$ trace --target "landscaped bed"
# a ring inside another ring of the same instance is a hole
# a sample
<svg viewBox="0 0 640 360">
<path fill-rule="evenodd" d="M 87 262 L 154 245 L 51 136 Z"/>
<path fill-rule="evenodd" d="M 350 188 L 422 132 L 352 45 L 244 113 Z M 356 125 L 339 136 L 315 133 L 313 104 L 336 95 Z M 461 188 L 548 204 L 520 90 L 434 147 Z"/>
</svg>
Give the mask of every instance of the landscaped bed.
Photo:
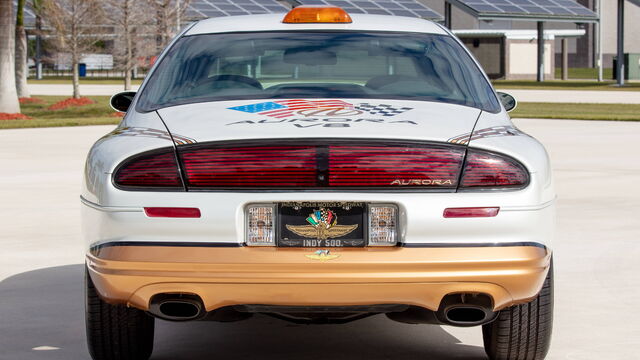
<svg viewBox="0 0 640 360">
<path fill-rule="evenodd" d="M 29 100 L 21 99 L 21 107 L 22 115 L 31 119 L 13 120 L 0 120 L 0 129 L 13 128 L 40 127 L 93 125 L 116 124 L 120 121 L 121 116 L 115 117 L 111 115 L 115 112 L 108 106 L 109 96 L 94 96 L 88 97 L 83 100 L 69 100 L 69 97 L 63 96 L 35 96 Z M 59 110 L 51 110 L 52 105 L 57 105 L 52 108 Z"/>
<path fill-rule="evenodd" d="M 52 105 L 65 101 L 69 97 L 59 96 L 37 96 L 29 100 L 21 100 L 22 115 L 29 119 L 3 120 L 0 113 L 0 129 L 38 127 L 94 125 L 117 124 L 124 114 L 115 112 L 108 104 L 110 96 L 92 96 L 87 98 L 94 103 L 84 105 L 67 107 L 59 110 L 49 110 Z M 519 103 L 518 108 L 510 114 L 515 118 L 540 118 L 563 119 L 592 120 L 613 120 L 640 121 L 640 105 L 618 104 L 587 104 L 565 103 Z M 73 103 L 77 105 L 77 101 L 67 101 L 67 103 Z M 85 99 L 80 102 L 87 102 Z"/>
</svg>

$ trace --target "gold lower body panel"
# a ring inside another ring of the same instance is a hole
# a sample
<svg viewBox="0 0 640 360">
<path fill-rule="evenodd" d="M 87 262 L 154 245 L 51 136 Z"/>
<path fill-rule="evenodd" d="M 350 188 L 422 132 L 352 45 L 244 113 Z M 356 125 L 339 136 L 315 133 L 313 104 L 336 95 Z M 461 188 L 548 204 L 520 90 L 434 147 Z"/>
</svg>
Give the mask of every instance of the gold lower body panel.
<svg viewBox="0 0 640 360">
<path fill-rule="evenodd" d="M 306 306 L 338 306 L 384 304 L 406 304 L 437 310 L 443 296 L 453 293 L 483 293 L 492 297 L 495 310 L 532 300 L 540 290 L 549 268 L 551 254 L 547 249 L 533 246 L 424 248 L 347 248 L 331 249 L 331 255 L 339 255 L 331 260 L 315 260 L 305 256 L 314 254 L 315 249 L 289 248 L 142 246 L 108 246 L 86 256 L 89 273 L 100 295 L 108 302 L 128 305 L 148 311 L 150 299 L 159 293 L 186 293 L 201 296 L 207 311 L 230 305 L 252 304 Z"/>
</svg>

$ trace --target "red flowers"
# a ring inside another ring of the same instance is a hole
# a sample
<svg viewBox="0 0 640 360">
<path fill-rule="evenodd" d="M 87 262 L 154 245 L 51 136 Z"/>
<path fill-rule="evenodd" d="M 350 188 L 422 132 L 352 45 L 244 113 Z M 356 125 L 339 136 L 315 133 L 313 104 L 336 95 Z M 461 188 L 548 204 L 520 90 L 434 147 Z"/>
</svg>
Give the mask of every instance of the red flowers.
<svg viewBox="0 0 640 360">
<path fill-rule="evenodd" d="M 52 105 L 48 107 L 48 110 L 60 110 L 65 109 L 69 107 L 77 107 L 85 105 L 93 104 L 96 103 L 92 100 L 88 98 L 81 98 L 77 99 L 73 98 L 69 98 L 64 100 L 63 100 Z"/>
</svg>

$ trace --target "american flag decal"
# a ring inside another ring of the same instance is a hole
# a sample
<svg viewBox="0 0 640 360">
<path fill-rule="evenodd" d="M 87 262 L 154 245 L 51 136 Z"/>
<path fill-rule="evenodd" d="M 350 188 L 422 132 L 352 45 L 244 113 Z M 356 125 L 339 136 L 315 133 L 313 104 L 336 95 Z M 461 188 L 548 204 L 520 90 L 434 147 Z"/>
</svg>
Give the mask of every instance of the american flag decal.
<svg viewBox="0 0 640 360">
<path fill-rule="evenodd" d="M 472 133 L 467 133 L 448 139 L 448 142 L 451 143 L 463 145 L 467 145 L 471 141 L 483 138 L 497 137 L 508 136 L 526 136 L 525 133 L 511 126 L 496 126 L 498 127 L 493 127 L 477 130 Z"/>
<path fill-rule="evenodd" d="M 258 103 L 233 107 L 227 109 L 277 118 L 285 118 L 294 115 L 296 111 L 318 109 L 316 110 L 329 109 L 354 109 L 354 105 L 341 100 L 313 100 L 295 99 L 291 100 L 282 100 Z"/>
</svg>

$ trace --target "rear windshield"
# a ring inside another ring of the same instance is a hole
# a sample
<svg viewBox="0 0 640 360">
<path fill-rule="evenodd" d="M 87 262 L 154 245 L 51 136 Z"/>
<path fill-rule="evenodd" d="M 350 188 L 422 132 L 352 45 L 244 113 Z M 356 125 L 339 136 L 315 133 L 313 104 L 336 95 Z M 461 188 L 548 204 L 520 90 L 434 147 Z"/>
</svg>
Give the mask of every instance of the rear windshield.
<svg viewBox="0 0 640 360">
<path fill-rule="evenodd" d="M 458 42 L 449 36 L 415 33 L 299 32 L 262 32 L 195 35 L 184 37 L 175 43 L 151 76 L 140 97 L 137 108 L 141 111 L 150 111 L 169 106 L 199 102 L 247 99 L 304 98 L 368 98 L 431 101 L 459 104 L 494 112 L 499 111 L 500 107 L 491 87 L 477 66 Z"/>
</svg>

